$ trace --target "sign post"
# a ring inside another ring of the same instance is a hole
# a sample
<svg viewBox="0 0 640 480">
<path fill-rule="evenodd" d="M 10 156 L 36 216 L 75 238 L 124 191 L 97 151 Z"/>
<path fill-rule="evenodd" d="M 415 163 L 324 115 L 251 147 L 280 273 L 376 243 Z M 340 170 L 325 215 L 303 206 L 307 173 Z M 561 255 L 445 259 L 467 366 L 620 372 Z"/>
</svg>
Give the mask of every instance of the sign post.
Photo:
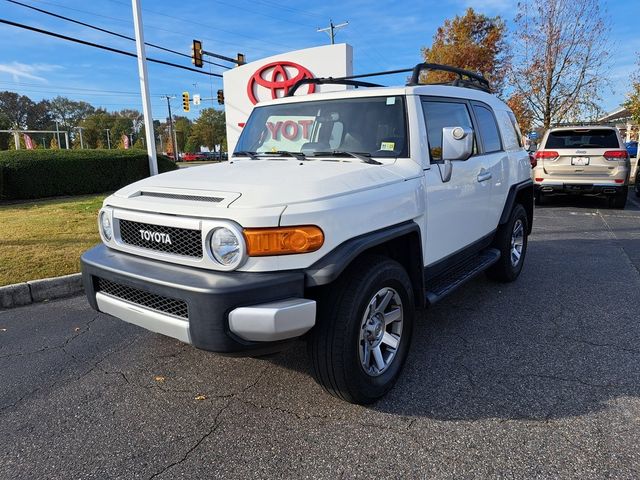
<svg viewBox="0 0 640 480">
<path fill-rule="evenodd" d="M 136 42 L 139 76 L 142 96 L 143 110 L 145 126 L 145 133 L 147 148 L 150 176 L 157 175 L 158 171 L 153 121 L 149 91 L 147 78 L 148 76 L 147 71 L 143 29 L 141 15 L 141 10 L 139 0 L 132 0 L 132 5 Z"/>
</svg>

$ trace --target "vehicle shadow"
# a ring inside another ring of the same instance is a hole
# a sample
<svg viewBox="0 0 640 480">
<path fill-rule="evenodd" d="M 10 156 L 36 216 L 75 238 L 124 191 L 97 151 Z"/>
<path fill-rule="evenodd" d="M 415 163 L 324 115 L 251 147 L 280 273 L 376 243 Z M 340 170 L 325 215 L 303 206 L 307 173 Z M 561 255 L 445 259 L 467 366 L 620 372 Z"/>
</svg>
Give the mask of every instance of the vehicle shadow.
<svg viewBox="0 0 640 480">
<path fill-rule="evenodd" d="M 542 210 L 550 208 L 564 207 L 568 207 L 580 209 L 599 209 L 605 211 L 609 210 L 613 212 L 618 212 L 630 210 L 633 211 L 640 211 L 640 201 L 631 189 L 628 195 L 627 203 L 624 210 L 618 210 L 609 207 L 607 199 L 602 197 L 573 195 L 556 195 L 543 197 L 541 205 L 536 205 L 536 210 Z"/>
<path fill-rule="evenodd" d="M 369 408 L 375 411 L 404 416 L 424 417 L 440 420 L 515 419 L 544 420 L 577 416 L 603 410 L 613 401 L 626 397 L 640 397 L 640 325 L 637 321 L 637 293 L 640 289 L 640 279 L 620 252 L 615 240 L 585 240 L 570 246 L 566 240 L 531 240 L 526 267 L 519 280 L 511 284 L 496 284 L 482 276 L 467 284 L 442 302 L 420 314 L 414 334 L 412 349 L 400 379 L 387 396 Z M 271 356 L 268 361 L 288 369 L 310 374 L 311 370 L 304 345 L 300 341 L 284 354 Z"/>
</svg>

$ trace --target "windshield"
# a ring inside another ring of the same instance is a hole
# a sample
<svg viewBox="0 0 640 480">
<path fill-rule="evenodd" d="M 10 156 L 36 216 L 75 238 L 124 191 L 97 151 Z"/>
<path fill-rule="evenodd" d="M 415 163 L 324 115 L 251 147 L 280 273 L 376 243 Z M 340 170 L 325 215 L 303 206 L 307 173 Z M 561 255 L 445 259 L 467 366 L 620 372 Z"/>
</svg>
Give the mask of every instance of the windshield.
<svg viewBox="0 0 640 480">
<path fill-rule="evenodd" d="M 613 129 L 576 129 L 574 130 L 561 130 L 550 132 L 545 148 L 550 149 L 554 148 L 558 149 L 569 148 L 567 149 L 580 148 L 620 148 L 617 136 Z"/>
<path fill-rule="evenodd" d="M 255 107 L 244 127 L 235 151 L 263 153 L 291 152 L 302 153 L 309 156 L 339 152 L 355 153 L 377 157 L 407 157 L 408 148 L 404 96 L 374 97 L 310 101 Z"/>
</svg>

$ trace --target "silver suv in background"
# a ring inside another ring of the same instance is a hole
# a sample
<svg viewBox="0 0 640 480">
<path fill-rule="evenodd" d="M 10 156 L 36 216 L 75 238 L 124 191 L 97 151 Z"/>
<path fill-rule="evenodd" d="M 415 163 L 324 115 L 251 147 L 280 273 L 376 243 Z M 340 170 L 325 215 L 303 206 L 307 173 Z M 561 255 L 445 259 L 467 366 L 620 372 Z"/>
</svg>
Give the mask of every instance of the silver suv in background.
<svg viewBox="0 0 640 480">
<path fill-rule="evenodd" d="M 581 125 L 550 128 L 545 134 L 535 155 L 538 164 L 532 169 L 536 205 L 540 204 L 544 196 L 558 194 L 603 196 L 608 198 L 610 207 L 621 209 L 625 208 L 630 180 L 631 167 L 628 153 L 616 127 L 597 125 L 582 126 Z"/>
</svg>

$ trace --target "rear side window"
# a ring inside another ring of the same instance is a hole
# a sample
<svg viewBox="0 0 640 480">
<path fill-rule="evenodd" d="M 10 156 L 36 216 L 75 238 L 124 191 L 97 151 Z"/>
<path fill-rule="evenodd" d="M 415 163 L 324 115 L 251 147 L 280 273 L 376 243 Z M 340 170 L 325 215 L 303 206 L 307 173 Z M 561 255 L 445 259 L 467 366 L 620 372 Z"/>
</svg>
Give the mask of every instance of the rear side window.
<svg viewBox="0 0 640 480">
<path fill-rule="evenodd" d="M 491 110 L 483 106 L 474 104 L 473 108 L 478 122 L 478 129 L 484 148 L 484 153 L 489 153 L 502 150 L 502 147 L 499 133 L 495 118 Z"/>
<path fill-rule="evenodd" d="M 617 135 L 615 131 L 611 129 L 576 129 L 574 130 L 560 130 L 550 132 L 546 142 L 545 149 L 557 149 L 596 148 L 620 148 Z"/>
<path fill-rule="evenodd" d="M 422 101 L 427 129 L 427 134 L 430 150 L 432 160 L 442 160 L 442 129 L 445 127 L 454 127 L 458 126 L 463 127 L 473 128 L 471 118 L 468 110 L 466 104 L 453 102 Z M 474 155 L 475 153 L 475 141 L 474 143 Z"/>
<path fill-rule="evenodd" d="M 508 111 L 507 113 L 514 129 L 515 130 L 519 146 L 522 147 L 524 146 L 522 139 L 522 134 L 515 116 L 512 111 Z"/>
</svg>

